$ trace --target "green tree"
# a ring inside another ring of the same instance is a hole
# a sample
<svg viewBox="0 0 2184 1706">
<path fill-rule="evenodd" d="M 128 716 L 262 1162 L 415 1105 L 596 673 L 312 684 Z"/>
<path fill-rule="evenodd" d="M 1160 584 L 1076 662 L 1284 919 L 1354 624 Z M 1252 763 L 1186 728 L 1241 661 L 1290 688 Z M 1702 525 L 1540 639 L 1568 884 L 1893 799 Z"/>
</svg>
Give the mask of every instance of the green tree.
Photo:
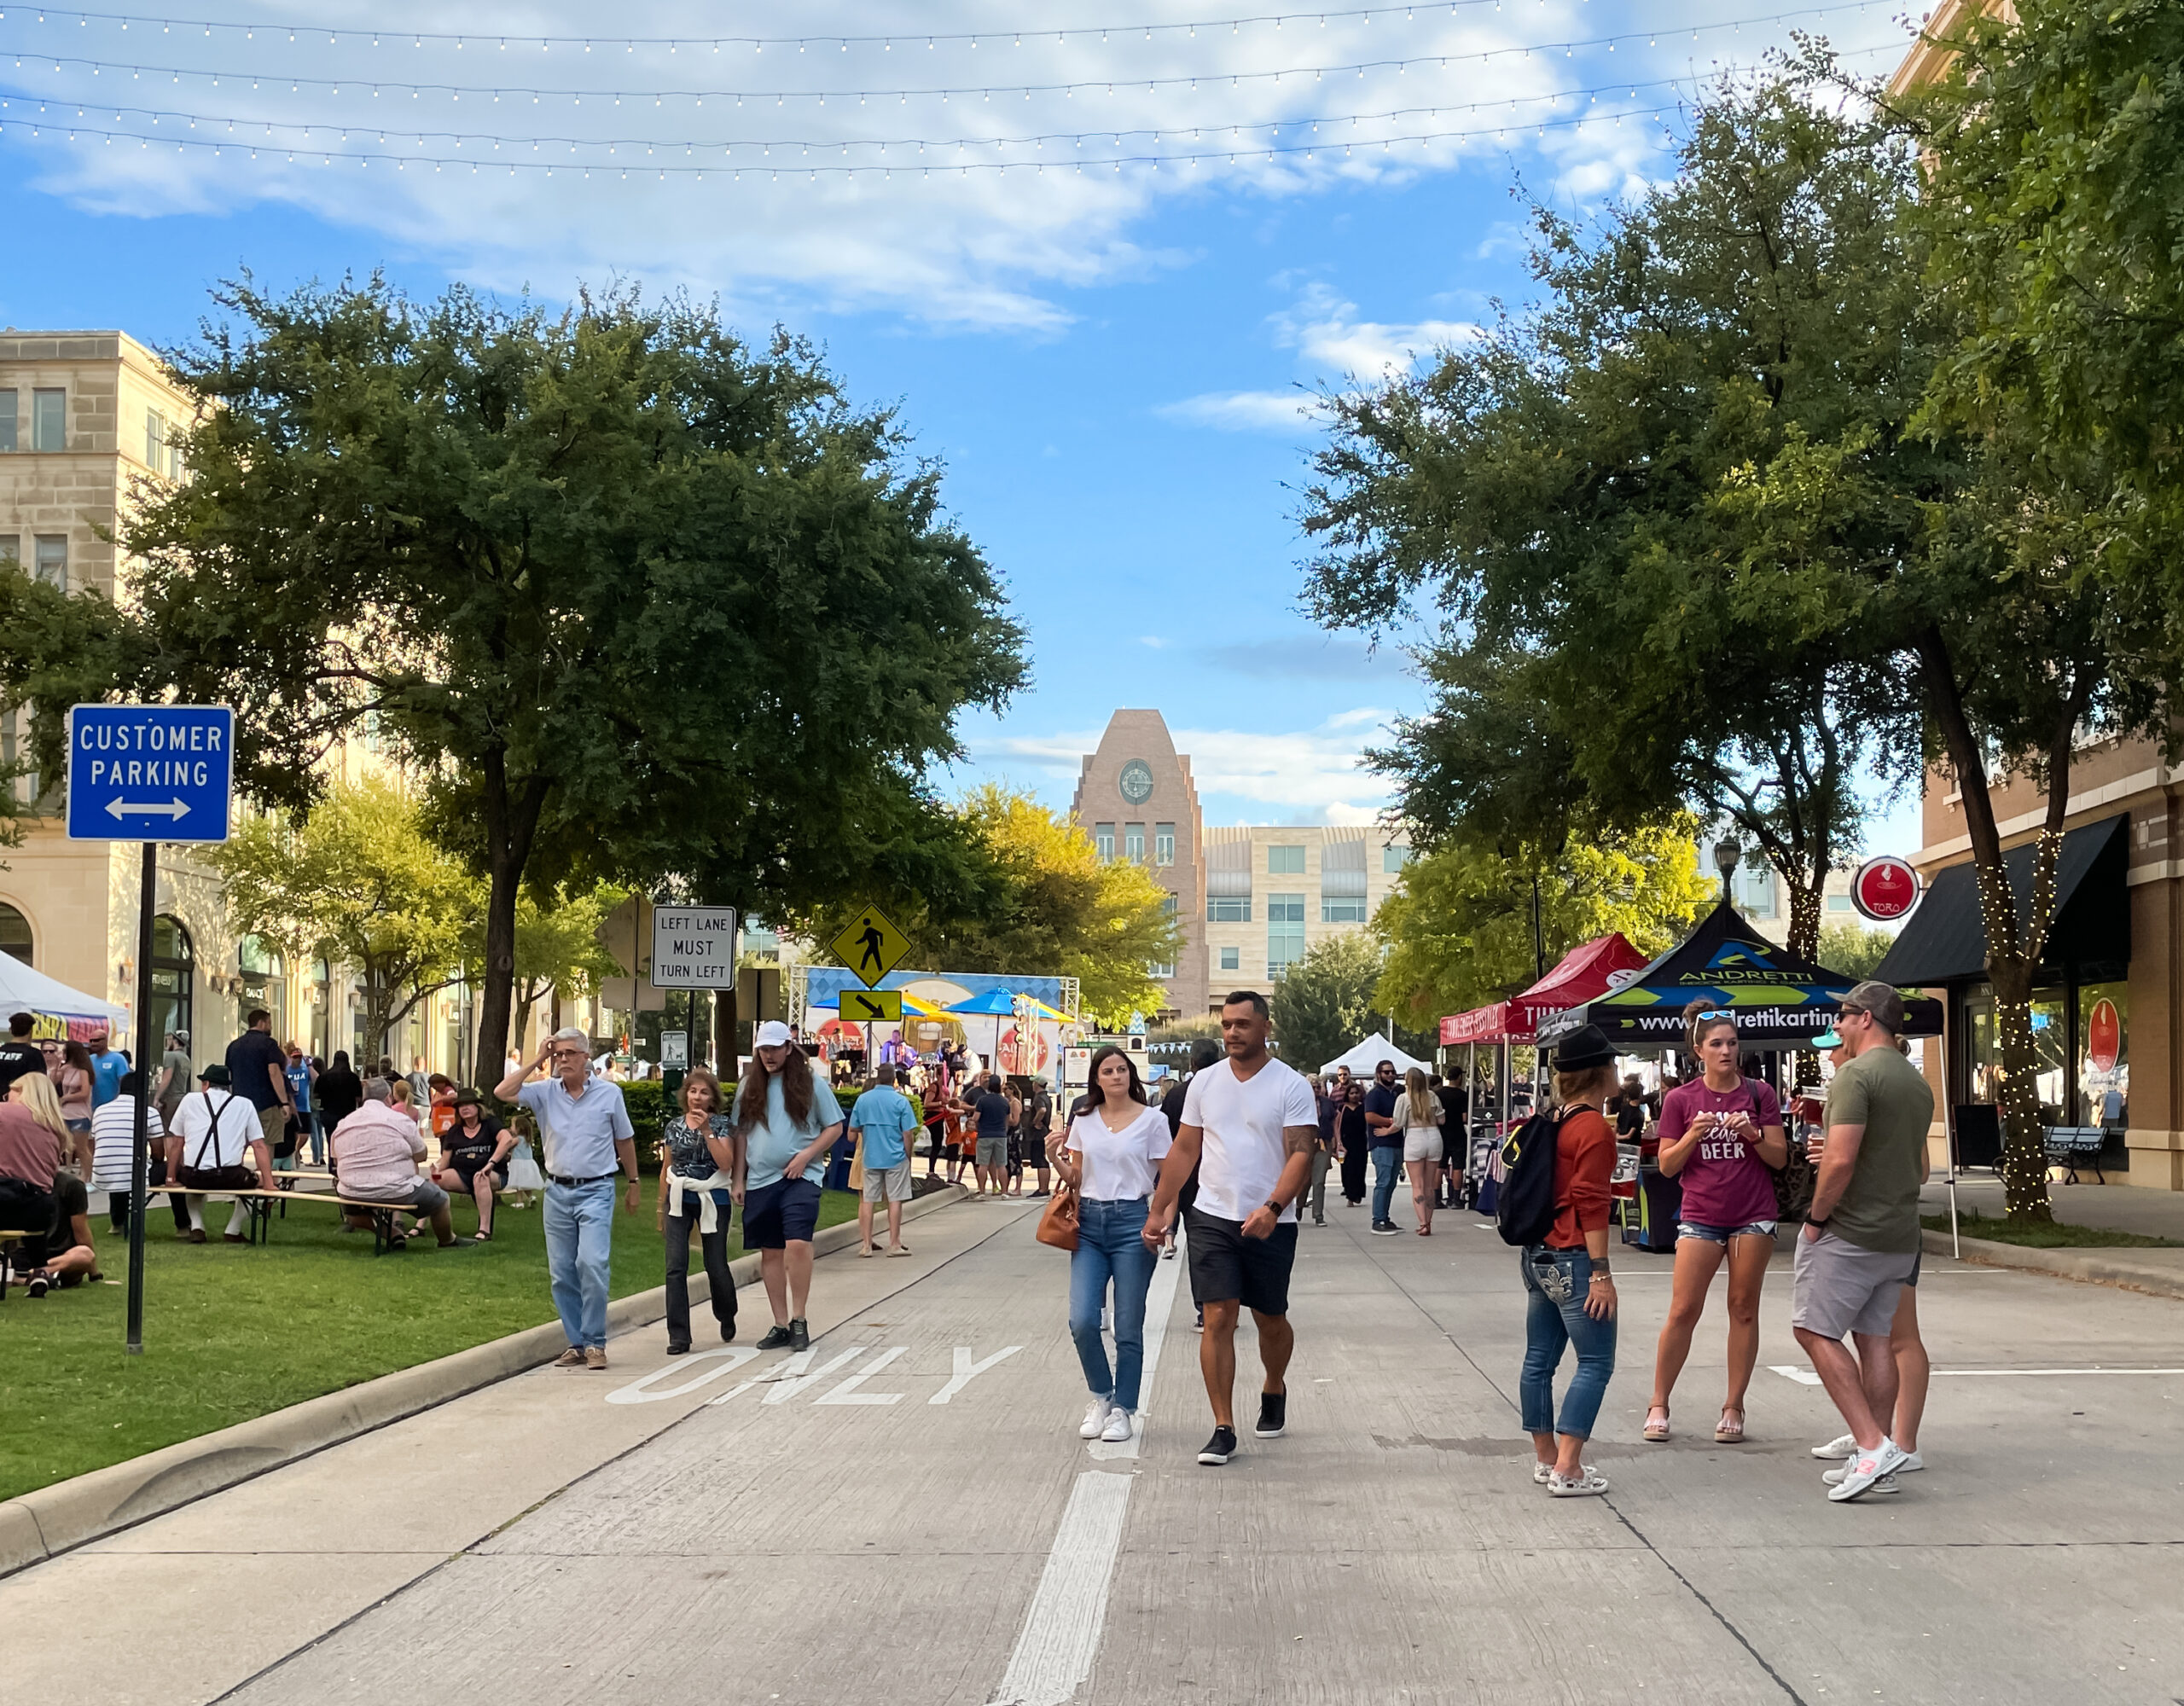
<svg viewBox="0 0 2184 1706">
<path fill-rule="evenodd" d="M 510 1025 L 511 1044 L 525 1032 L 532 1007 L 550 990 L 557 1000 L 594 994 L 602 979 L 617 974 L 619 968 L 600 944 L 598 932 L 603 920 L 624 897 L 623 891 L 604 883 L 583 891 L 550 890 L 542 902 L 535 885 L 526 885 L 519 897 L 514 941 L 514 980 Z M 481 921 L 473 925 L 466 939 L 466 958 L 473 982 L 484 982 L 484 933 Z"/>
<path fill-rule="evenodd" d="M 1270 1006 L 1282 1057 L 1296 1070 L 1310 1073 L 1381 1027 L 1374 1009 L 1374 994 L 1383 972 L 1380 946 L 1367 931 L 1352 931 L 1323 939 L 1292 963 L 1274 986 Z"/>
<path fill-rule="evenodd" d="M 39 799 L 56 794 L 66 771 L 66 715 L 72 704 L 107 697 L 130 644 L 132 625 L 96 589 L 69 595 L 37 579 L 13 557 L 0 558 L 0 721 L 15 728 L 14 751 L 0 760 L 0 847 L 20 846 L 28 821 L 45 809 Z"/>
<path fill-rule="evenodd" d="M 1819 933 L 1817 963 L 1828 970 L 1861 982 L 1871 976 L 1896 938 L 1887 931 L 1845 922 L 1824 926 Z"/>
<path fill-rule="evenodd" d="M 1698 869 L 1695 820 L 1687 816 L 1663 827 L 1572 836 L 1552 860 L 1535 862 L 1527 849 L 1511 857 L 1483 845 L 1455 841 L 1411 859 L 1401 886 L 1377 908 L 1371 926 L 1387 950 L 1372 1006 L 1419 1031 L 1432 1031 L 1438 1018 L 1511 995 L 1536 980 L 1531 875 L 1538 868 L 1540 934 L 1548 966 L 1582 942 L 1618 930 L 1641 952 L 1658 955 L 1681 937 L 1712 897 L 1712 883 Z"/>
<path fill-rule="evenodd" d="M 781 335 L 756 353 L 696 306 L 584 295 L 565 313 L 491 305 L 461 289 L 417 305 L 377 280 L 274 298 L 245 280 L 215 294 L 232 319 L 170 356 L 178 381 L 204 409 L 187 445 L 192 479 L 153 498 L 124 525 L 154 650 L 141 679 L 237 705 L 239 780 L 257 798 L 303 807 L 317 788 L 315 762 L 333 741 L 367 730 L 430 783 L 433 833 L 486 876 L 479 1050 L 496 1060 L 507 1038 L 522 886 L 611 878 L 753 909 L 832 891 L 926 841 L 925 766 L 956 752 L 953 721 L 965 705 L 998 705 L 1021 679 L 1020 639 L 983 558 L 941 515 L 938 469 L 906 463 L 907 441 L 889 413 L 855 410 L 809 347 Z M 962 879 L 944 839 L 923 868 L 937 886 Z"/>
<path fill-rule="evenodd" d="M 1151 968 L 1174 960 L 1182 933 L 1166 910 L 1167 894 L 1146 868 L 1130 861 L 1101 862 L 1087 831 L 1025 794 L 990 782 L 966 794 L 955 814 L 979 879 L 967 894 L 943 896 L 917 890 L 853 898 L 877 898 L 910 941 L 910 961 L 926 969 L 1077 977 L 1084 1013 L 1099 1024 L 1119 1028 L 1135 1013 L 1159 1012 L 1166 998 Z M 832 942 L 855 908 L 837 904 L 805 914 L 799 931 L 821 943 Z"/>
<path fill-rule="evenodd" d="M 207 849 L 205 856 L 224 879 L 226 908 L 237 932 L 256 935 L 298 959 L 324 958 L 353 968 L 362 985 L 366 1056 L 386 1053 L 387 1034 L 428 995 L 462 980 L 465 938 L 482 897 L 479 885 L 462 862 L 439 850 L 424 834 L 417 798 L 399 782 L 385 775 L 368 775 L 357 782 L 333 784 L 305 817 L 282 810 L 245 815 L 225 844 Z"/>
</svg>

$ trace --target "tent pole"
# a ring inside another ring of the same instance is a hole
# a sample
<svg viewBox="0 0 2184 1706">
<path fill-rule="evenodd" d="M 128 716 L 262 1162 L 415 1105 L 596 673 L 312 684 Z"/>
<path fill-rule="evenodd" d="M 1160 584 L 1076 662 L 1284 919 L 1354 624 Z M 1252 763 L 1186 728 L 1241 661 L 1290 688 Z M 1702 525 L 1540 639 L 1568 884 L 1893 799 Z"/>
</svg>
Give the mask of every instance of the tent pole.
<svg viewBox="0 0 2184 1706">
<path fill-rule="evenodd" d="M 1943 994 L 1943 1024 L 1939 1041 L 1941 1047 L 1947 1188 L 1949 1192 L 1953 1259 L 1961 1260 L 1957 1198 L 1957 1150 L 1955 1142 L 1955 1097 L 1951 1065 L 1953 1029 L 1950 1021 L 1949 992 Z"/>
</svg>

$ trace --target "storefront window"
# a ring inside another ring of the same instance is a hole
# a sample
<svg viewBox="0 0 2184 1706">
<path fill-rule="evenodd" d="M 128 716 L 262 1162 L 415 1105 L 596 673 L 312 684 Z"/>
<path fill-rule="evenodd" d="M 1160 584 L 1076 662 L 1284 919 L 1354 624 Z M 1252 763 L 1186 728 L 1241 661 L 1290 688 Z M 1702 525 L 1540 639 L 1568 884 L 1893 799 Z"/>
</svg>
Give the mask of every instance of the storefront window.
<svg viewBox="0 0 2184 1706">
<path fill-rule="evenodd" d="M 2077 1035 L 2080 1123 L 2120 1129 L 2129 1125 L 2128 985 L 2118 982 L 2085 985 L 2079 989 Z"/>
<path fill-rule="evenodd" d="M 243 937 L 238 946 L 239 980 L 237 1030 L 242 1029 L 250 1012 L 262 1008 L 272 1014 L 275 1033 L 279 1036 L 285 1023 L 285 966 L 281 952 L 256 936 Z"/>
<path fill-rule="evenodd" d="M 2053 1124 L 2074 1122 L 2070 1105 L 2068 1009 L 2064 991 L 2052 989 L 2034 991 L 2031 1016 L 2036 1066 L 2036 1093 L 2044 1122 Z M 2000 1082 L 2000 1051 L 1992 991 L 1983 988 L 1966 994 L 1964 1000 L 1964 1040 L 1968 1100 L 1975 1103 L 1995 1104 Z"/>
</svg>

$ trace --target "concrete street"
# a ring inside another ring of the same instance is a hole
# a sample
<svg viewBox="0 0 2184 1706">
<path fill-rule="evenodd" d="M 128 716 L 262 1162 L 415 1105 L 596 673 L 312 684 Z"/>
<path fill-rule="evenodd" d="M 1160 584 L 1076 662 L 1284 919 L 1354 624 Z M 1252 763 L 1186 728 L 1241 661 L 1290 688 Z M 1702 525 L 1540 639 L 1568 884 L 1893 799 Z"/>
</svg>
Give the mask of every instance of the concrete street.
<svg viewBox="0 0 2184 1706">
<path fill-rule="evenodd" d="M 369 1435 L 0 1583 L 0 1697 L 43 1701 L 87 1684 L 107 1703 L 374 1703 L 397 1697 L 537 1702 L 1043 1703 L 1799 1701 L 2169 1703 L 2184 1692 L 2182 1303 L 1927 1257 L 1920 1309 L 1937 1369 L 1918 1474 L 1896 1495 L 1831 1506 L 1807 1448 L 1841 1430 L 1787 1332 L 1787 1248 L 1769 1288 L 1746 1445 L 1715 1447 L 1723 1318 L 1702 1323 L 1667 1447 L 1639 1442 L 1668 1262 L 1618 1250 L 1625 1309 L 1620 1364 L 1591 1457 L 1615 1483 L 1606 1500 L 1552 1501 L 1533 1483 L 1513 1402 L 1523 1317 L 1513 1255 L 1470 1216 L 1443 1214 L 1427 1240 L 1405 1236 L 1368 1238 L 1362 1208 L 1301 1235 L 1289 1433 L 1214 1471 L 1193 1461 L 1208 1428 L 1182 1261 L 1160 1265 L 1153 1296 L 1165 1325 L 1142 1440 L 1094 1454 L 1074 1436 L 1085 1393 L 1063 1325 L 1066 1256 L 1032 1241 L 1033 1205 L 958 1205 L 919 1223 L 915 1262 L 830 1257 L 819 1265 L 810 1356 L 666 1358 L 658 1326 L 616 1340 L 607 1376 L 536 1372 Z M 1239 1419 L 1255 1413 L 1248 1333 Z"/>
</svg>

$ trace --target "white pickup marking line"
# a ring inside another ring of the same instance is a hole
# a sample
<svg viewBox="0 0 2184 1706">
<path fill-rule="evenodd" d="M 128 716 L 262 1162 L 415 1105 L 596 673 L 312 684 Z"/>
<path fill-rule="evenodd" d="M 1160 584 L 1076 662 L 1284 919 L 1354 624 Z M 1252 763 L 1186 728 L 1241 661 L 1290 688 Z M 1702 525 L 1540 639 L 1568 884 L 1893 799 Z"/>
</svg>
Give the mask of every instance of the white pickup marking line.
<svg viewBox="0 0 2184 1706">
<path fill-rule="evenodd" d="M 1095 1440 L 1089 1448 L 1089 1456 L 1097 1460 L 1138 1459 L 1149 1420 L 1154 1381 L 1180 1278 L 1188 1256 L 1181 1249 L 1176 1259 L 1159 1261 L 1149 1291 L 1145 1322 L 1145 1342 L 1137 1419 L 1129 1442 L 1110 1442 Z"/>
<path fill-rule="evenodd" d="M 927 1401 L 929 1405 L 945 1405 L 974 1378 L 1022 1349 L 1021 1345 L 1010 1345 L 981 1361 L 973 1361 L 970 1348 L 959 1346 L 953 1349 L 953 1372 L 950 1378 L 942 1389 Z"/>
<path fill-rule="evenodd" d="M 784 1403 L 792 1396 L 810 1386 L 870 1349 L 867 1346 L 854 1346 L 840 1352 L 826 1361 L 810 1368 L 809 1372 L 800 1372 L 794 1378 L 780 1380 L 761 1402 L 770 1406 Z M 816 1352 L 805 1352 L 804 1356 L 815 1355 Z"/>
<path fill-rule="evenodd" d="M 1089 1676 L 1097 1652 L 1134 1476 L 1088 1470 L 1078 1475 L 1003 1679 L 992 1697 L 992 1706 L 1065 1706 Z"/>
<path fill-rule="evenodd" d="M 2074 1368 L 1931 1369 L 1932 1378 L 1980 1378 L 2096 1376 L 2184 1376 L 2184 1367 L 2095 1367 Z M 1821 1384 L 1819 1376 L 1810 1369 L 1790 1366 L 1770 1366 L 1770 1371 L 1799 1384 L 1816 1386 Z"/>
<path fill-rule="evenodd" d="M 741 1347 L 695 1352 L 684 1361 L 669 1363 L 606 1395 L 606 1402 L 625 1405 L 665 1401 L 685 1395 L 734 1371 L 760 1354 L 754 1349 Z M 651 1384 L 672 1374 L 688 1374 L 691 1366 L 713 1361 L 717 1366 L 702 1369 L 675 1386 L 654 1390 Z"/>
<path fill-rule="evenodd" d="M 891 1362 L 907 1354 L 909 1347 L 900 1345 L 889 1347 L 864 1370 L 848 1378 L 828 1392 L 814 1400 L 815 1406 L 891 1406 L 902 1399 L 903 1393 L 865 1394 L 857 1390 Z"/>
</svg>

